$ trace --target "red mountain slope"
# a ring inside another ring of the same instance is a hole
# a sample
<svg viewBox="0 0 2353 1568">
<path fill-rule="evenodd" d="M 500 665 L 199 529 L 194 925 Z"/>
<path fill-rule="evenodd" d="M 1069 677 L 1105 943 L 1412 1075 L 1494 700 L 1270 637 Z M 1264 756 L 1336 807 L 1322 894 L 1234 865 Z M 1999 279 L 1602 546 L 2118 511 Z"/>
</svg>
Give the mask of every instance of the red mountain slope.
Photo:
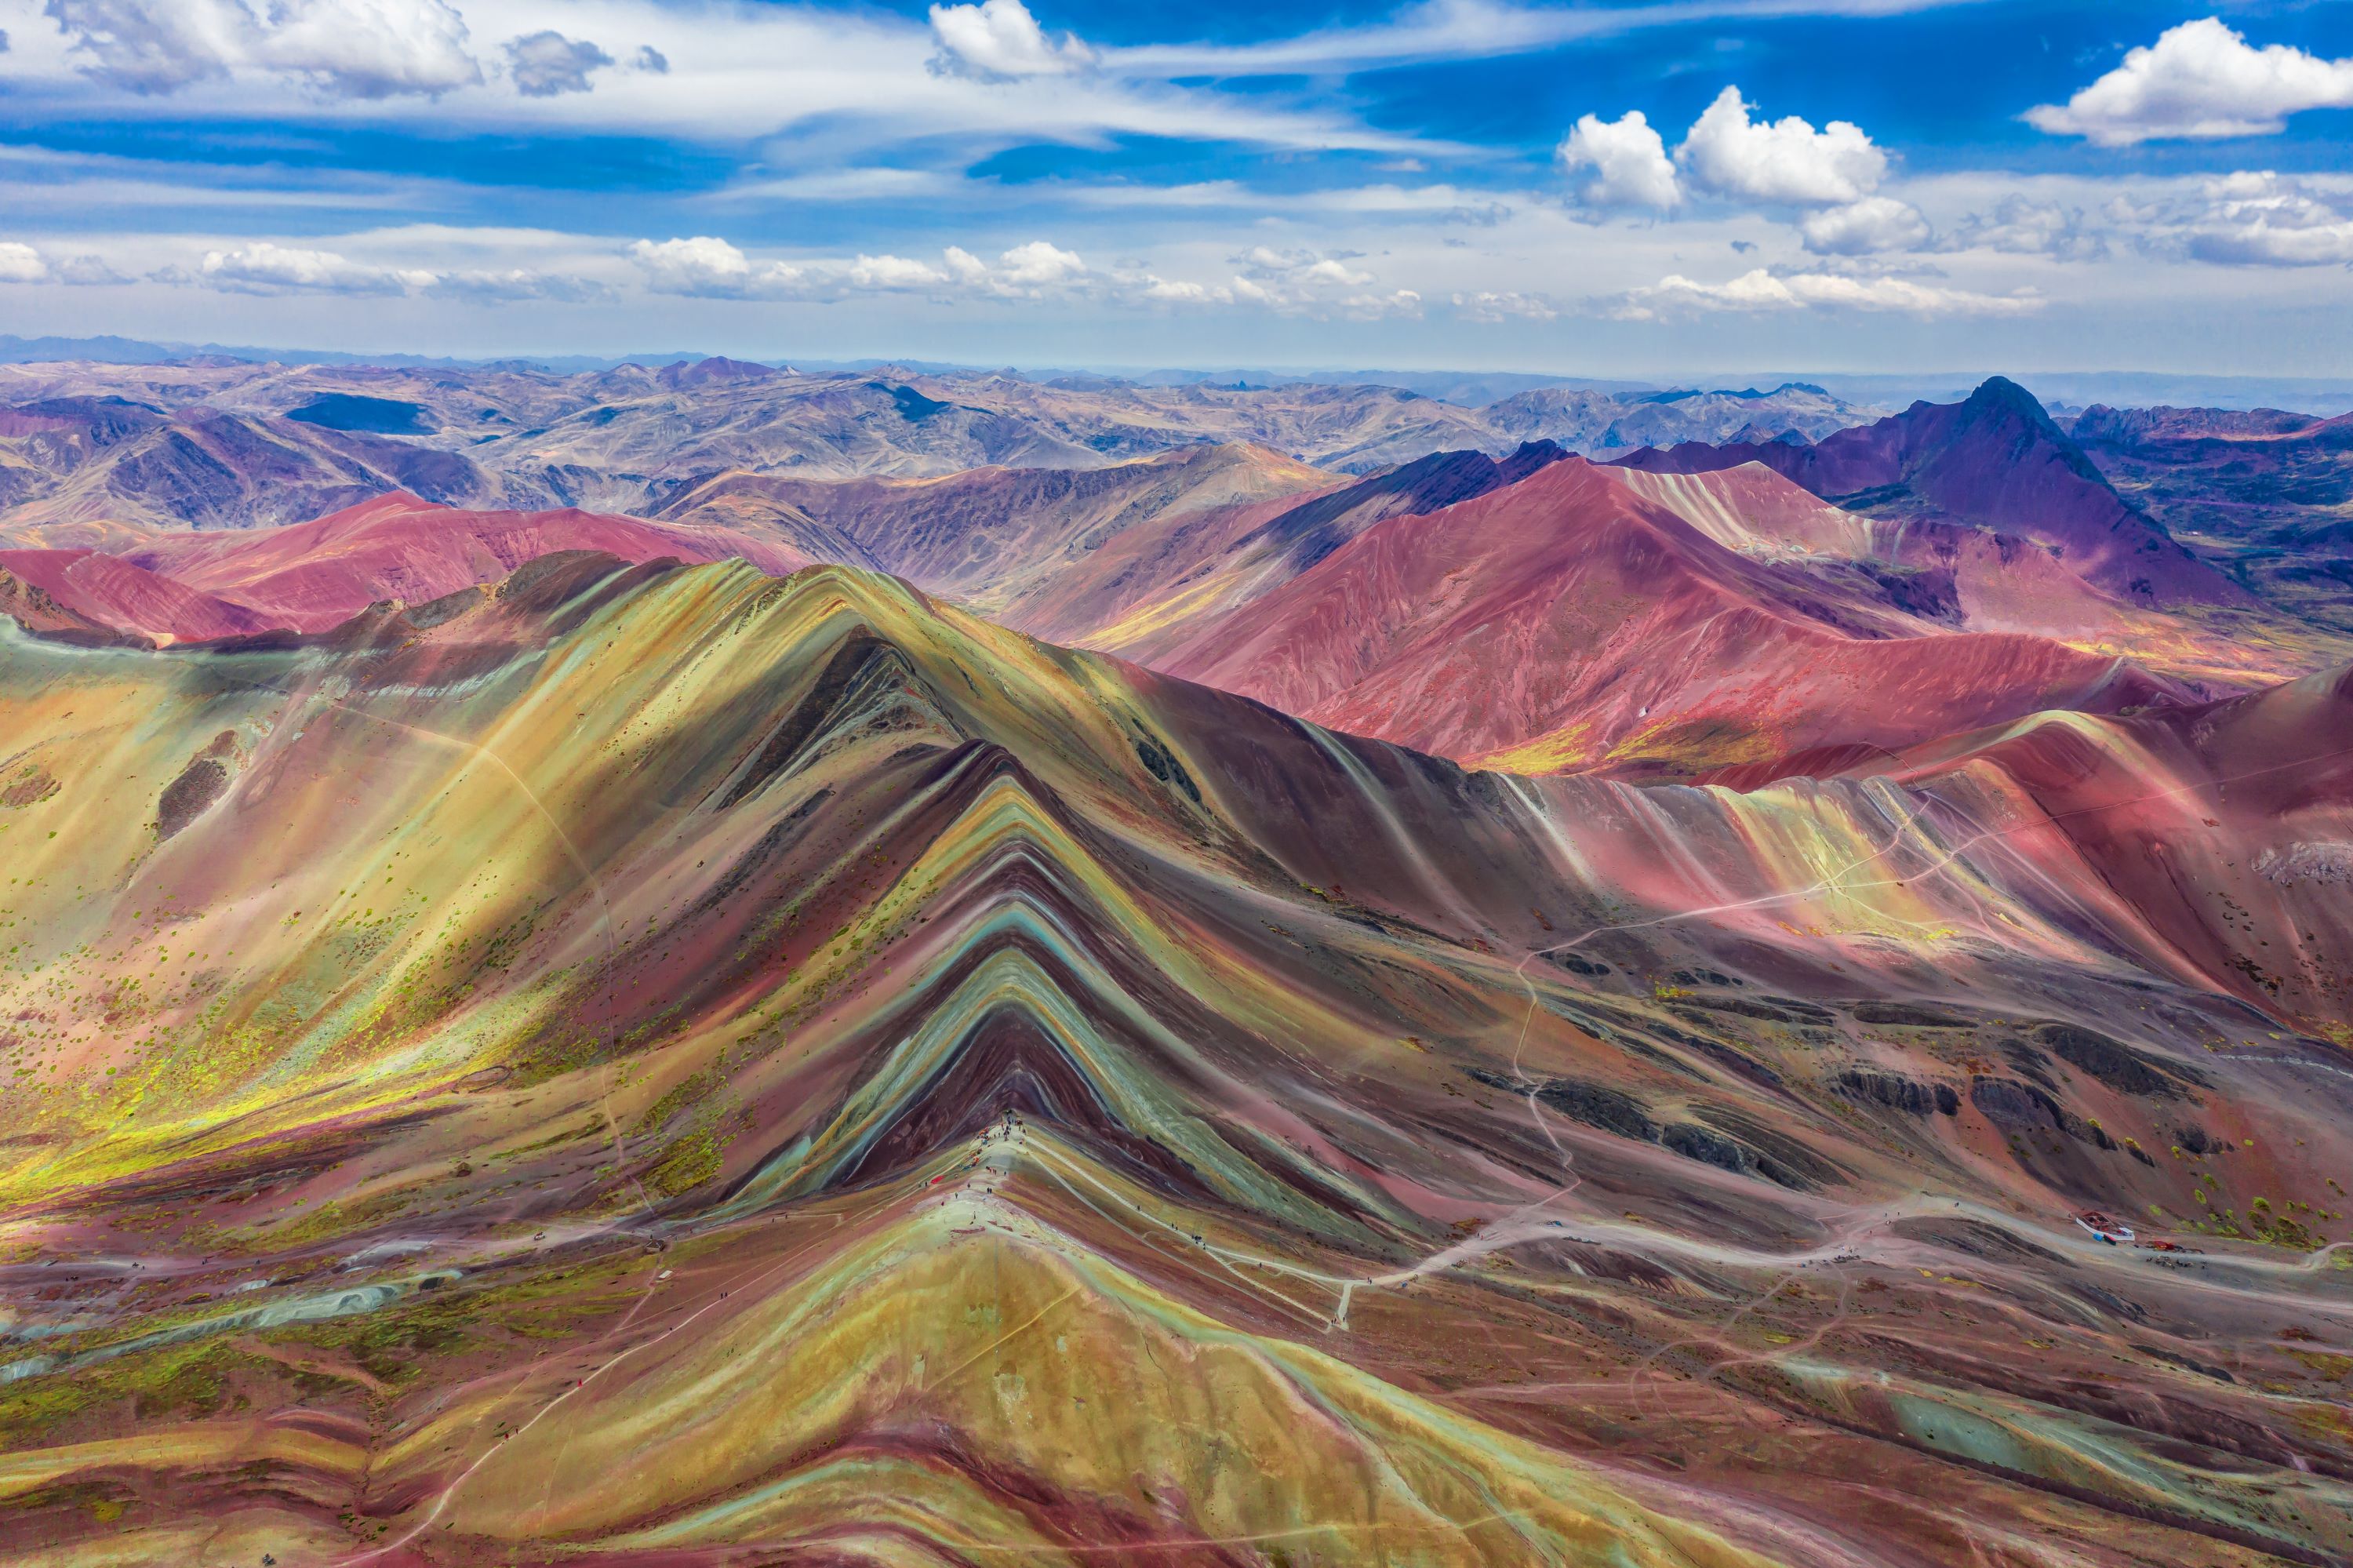
<svg viewBox="0 0 2353 1568">
<path fill-rule="evenodd" d="M 1468 759 L 1526 770 L 1601 766 L 1651 771 L 1777 756 L 1831 742 L 1892 747 L 2048 707 L 2111 708 L 2189 698 L 2185 691 L 2131 664 L 2026 635 L 1957 634 L 1817 577 L 1736 554 L 1639 493 L 1625 472 L 1572 459 L 1458 506 L 1381 522 L 1292 581 L 1228 617 L 1143 640 L 1131 654 L 1167 672 L 1244 694 L 1327 725 Z"/>
<path fill-rule="evenodd" d="M 2345 958 L 2353 946 L 2353 668 L 2337 668 L 2236 698 L 2117 718 L 2047 714 L 1990 734 L 1966 735 L 1912 749 L 1898 766 L 1870 768 L 1947 802 L 2025 865 L 2056 865 L 2078 858 L 2094 874 L 2084 885 L 2130 912 L 2145 951 L 2174 957 L 2184 971 L 2313 1031 L 2353 1044 L 2341 1021 L 2353 983 Z"/>
<path fill-rule="evenodd" d="M 195 589 L 128 561 L 85 549 L 0 550 L 0 571 L 37 591 L 74 620 L 160 642 L 207 641 L 260 632 L 284 623 L 249 607 Z"/>
<path fill-rule="evenodd" d="M 391 599 L 416 604 L 505 577 L 527 561 L 559 551 L 596 549 L 633 563 L 665 557 L 695 562 L 741 557 L 772 574 L 783 575 L 812 563 L 798 551 L 723 529 L 675 525 L 569 509 L 538 513 L 459 511 L 396 492 L 308 523 L 276 529 L 164 535 L 125 555 L 126 561 L 189 587 L 255 608 L 273 623 L 311 632 L 335 626 L 372 603 Z"/>
</svg>

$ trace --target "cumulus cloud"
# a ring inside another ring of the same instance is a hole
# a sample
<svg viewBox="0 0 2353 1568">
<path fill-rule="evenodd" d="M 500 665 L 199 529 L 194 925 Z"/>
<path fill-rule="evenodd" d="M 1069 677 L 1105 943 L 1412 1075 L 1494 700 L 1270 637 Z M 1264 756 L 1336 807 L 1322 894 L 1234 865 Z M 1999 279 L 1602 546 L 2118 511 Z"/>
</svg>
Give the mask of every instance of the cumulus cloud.
<svg viewBox="0 0 2353 1568">
<path fill-rule="evenodd" d="M 1371 272 L 1350 265 L 1353 256 L 1256 246 L 1230 259 L 1239 270 L 1227 281 L 1213 283 L 1166 279 L 1146 271 L 1120 276 L 1110 297 L 1129 303 L 1254 308 L 1314 319 L 1374 320 L 1393 317 L 1419 317 L 1424 309 L 1421 295 L 1409 289 L 1379 289 Z M 1524 298 L 1498 294 L 1493 301 Z"/>
<path fill-rule="evenodd" d="M 48 281 L 51 274 L 47 260 L 33 247 L 18 242 L 0 242 L 0 283 L 34 283 Z"/>
<path fill-rule="evenodd" d="M 118 271 L 103 258 L 94 254 L 84 253 L 71 257 L 54 265 L 52 271 L 56 281 L 73 286 L 104 286 L 126 283 L 132 281 Z"/>
<path fill-rule="evenodd" d="M 100 257 L 85 253 L 57 262 L 34 247 L 21 242 L 0 242 L 0 284 L 60 283 L 78 286 L 119 284 L 130 281 Z"/>
<path fill-rule="evenodd" d="M 233 0 L 47 0 L 47 14 L 59 26 L 84 73 L 142 95 L 167 93 L 203 79 L 227 75 L 231 62 L 246 56 L 255 23 L 251 13 Z"/>
<path fill-rule="evenodd" d="M 283 246 L 259 239 L 234 249 L 207 251 L 191 281 L 225 291 L 263 294 L 302 293 L 395 294 L 429 287 L 438 280 L 430 270 L 390 268 L 352 261 L 333 251 Z"/>
<path fill-rule="evenodd" d="M 271 69 L 309 77 L 322 89 L 348 97 L 376 99 L 399 94 L 434 94 L 480 82 L 480 69 L 467 50 L 468 30 L 459 14 L 443 0 L 276 0 L 256 51 L 258 62 Z"/>
<path fill-rule="evenodd" d="M 1347 267 L 1345 257 L 1323 256 L 1307 249 L 1279 250 L 1267 245 L 1255 246 L 1232 259 L 1235 264 L 1246 270 L 1244 275 L 1252 281 L 1282 282 L 1297 285 L 1353 287 L 1371 282 L 1371 274 Z"/>
<path fill-rule="evenodd" d="M 1605 122 L 1590 113 L 1582 116 L 1556 151 L 1560 162 L 1571 171 L 1592 170 L 1595 176 L 1579 186 L 1579 199 L 1591 207 L 1670 208 L 1683 201 L 1683 192 L 1662 137 L 1641 111 L 1630 111 L 1615 122 Z"/>
<path fill-rule="evenodd" d="M 1166 280 L 1148 274 L 1139 281 L 1137 297 L 1148 302 L 1179 304 L 1231 304 L 1236 297 L 1231 288 L 1222 285 L 1207 285 L 1192 281 Z"/>
<path fill-rule="evenodd" d="M 1861 277 L 1831 272 L 1776 273 L 1759 268 L 1720 284 L 1703 283 L 1679 274 L 1618 298 L 1606 312 L 1620 320 L 1651 321 L 1702 313 L 1765 313 L 1810 309 L 1894 313 L 1922 317 L 2021 315 L 2039 309 L 2043 302 L 2030 294 L 1988 295 L 1898 277 Z"/>
<path fill-rule="evenodd" d="M 2209 139 L 2278 132 L 2290 114 L 2315 108 L 2353 107 L 2353 58 L 2330 60 L 2283 44 L 2256 48 L 2216 16 L 2181 24 L 2162 33 L 2155 44 L 2129 50 L 2121 65 L 2075 93 L 2065 105 L 2041 105 L 2028 111 L 2024 119 L 2046 133 L 2084 136 L 2102 146 L 2121 146 L 2155 139 Z"/>
<path fill-rule="evenodd" d="M 670 69 L 669 59 L 662 52 L 649 45 L 639 47 L 629 58 L 630 69 L 654 74 L 667 74 Z"/>
<path fill-rule="evenodd" d="M 520 94 L 530 97 L 547 97 L 590 90 L 589 71 L 616 63 L 611 56 L 593 42 L 569 38 L 552 28 L 512 38 L 504 45 L 509 74 Z"/>
<path fill-rule="evenodd" d="M 754 262 L 734 245 L 716 237 L 700 236 L 659 241 L 639 238 L 628 248 L 627 255 L 643 272 L 648 289 L 655 292 L 691 297 L 744 299 L 783 297 L 800 291 L 806 276 L 801 269 L 780 261 Z"/>
<path fill-rule="evenodd" d="M 1018 291 L 1050 290 L 1073 282 L 1088 270 L 1080 256 L 1039 239 L 1002 252 L 997 281 L 1004 287 Z"/>
<path fill-rule="evenodd" d="M 978 4 L 934 5 L 928 13 L 937 50 L 929 64 L 934 74 L 963 76 L 987 80 L 1003 80 L 1074 74 L 1095 64 L 1094 52 L 1070 32 L 1050 38 L 1021 0 L 983 0 Z"/>
<path fill-rule="evenodd" d="M 1411 290 L 1381 291 L 1369 271 L 1351 267 L 1345 255 L 1323 255 L 1305 249 L 1280 250 L 1259 245 L 1232 259 L 1243 270 L 1220 290 L 1219 297 L 1292 314 L 1366 320 L 1395 316 L 1419 316 L 1422 312 L 1421 295 Z"/>
<path fill-rule="evenodd" d="M 47 0 L 47 12 L 58 26 L 86 75 L 142 94 L 161 94 L 244 70 L 275 72 L 306 80 L 322 92 L 347 98 L 379 99 L 400 94 L 436 94 L 481 81 L 480 67 L 469 52 L 467 26 L 446 0 L 277 0 L 258 9 L 242 0 Z"/>
<path fill-rule="evenodd" d="M 950 280 L 947 271 L 924 262 L 888 254 L 873 256 L 860 254 L 846 273 L 848 282 L 857 289 L 886 291 L 941 287 Z"/>
<path fill-rule="evenodd" d="M 946 247 L 939 265 L 891 255 L 858 257 L 838 281 L 850 289 L 889 291 L 949 290 L 1006 297 L 1036 297 L 1085 288 L 1092 281 L 1090 270 L 1081 257 L 1044 240 L 1035 240 L 1004 250 L 993 266 L 962 247 Z"/>
<path fill-rule="evenodd" d="M 1954 226 L 1933 247 L 1939 251 L 1990 250 L 2019 255 L 2046 255 L 2060 260 L 2098 260 L 2109 255 L 2108 239 L 2091 225 L 2084 209 L 2013 196 L 2004 198 L 1990 213 L 1970 214 Z"/>
<path fill-rule="evenodd" d="M 439 276 L 428 291 L 434 294 L 481 303 L 499 303 L 534 301 L 584 302 L 609 299 L 615 292 L 608 285 L 594 280 L 522 268 L 459 270 Z"/>
<path fill-rule="evenodd" d="M 1929 243 L 1932 234 L 1926 219 L 1911 205 L 1885 196 L 1871 196 L 1849 204 L 1808 214 L 1799 225 L 1805 249 L 1820 255 L 1858 256 L 1920 249 Z"/>
<path fill-rule="evenodd" d="M 2353 264 L 2353 207 L 2344 196 L 2268 171 L 2237 173 L 2203 181 L 2195 196 L 2138 207 L 2121 201 L 2112 206 L 2111 217 L 2140 227 L 2142 248 L 2157 254 L 2228 266 L 2303 267 Z"/>
<path fill-rule="evenodd" d="M 1887 172 L 1887 156 L 1856 124 L 1833 120 L 1819 130 L 1800 117 L 1789 116 L 1777 122 L 1754 122 L 1737 87 L 1727 87 L 1696 120 L 1675 154 L 1676 164 L 1697 188 L 1725 197 L 1778 205 L 1824 207 L 1855 203 L 1876 188 Z"/>
<path fill-rule="evenodd" d="M 1560 313 L 1551 301 L 1543 295 L 1512 291 L 1480 291 L 1451 294 L 1451 302 L 1460 315 L 1469 321 L 1492 323 L 1514 320 L 1553 320 Z"/>
<path fill-rule="evenodd" d="M 755 262 L 729 242 L 707 236 L 664 241 L 638 240 L 627 250 L 654 291 L 713 298 L 777 298 L 831 299 L 857 293 L 909 292 L 965 297 L 1032 298 L 1093 291 L 1098 281 L 1079 255 L 1039 239 L 1003 250 L 993 264 L 960 247 L 947 247 L 937 262 L 892 253 L 860 254 L 846 262 Z"/>
</svg>

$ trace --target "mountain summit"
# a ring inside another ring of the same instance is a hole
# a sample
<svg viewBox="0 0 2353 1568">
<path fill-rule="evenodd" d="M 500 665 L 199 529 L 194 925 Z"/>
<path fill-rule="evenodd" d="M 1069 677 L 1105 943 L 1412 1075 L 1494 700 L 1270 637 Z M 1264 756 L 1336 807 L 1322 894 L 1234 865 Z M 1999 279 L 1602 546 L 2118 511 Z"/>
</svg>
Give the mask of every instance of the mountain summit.
<svg viewBox="0 0 2353 1568">
<path fill-rule="evenodd" d="M 1871 515 L 1953 521 L 2018 536 L 2052 549 L 2080 577 L 2124 599 L 2154 606 L 2252 603 L 2246 591 L 2176 542 L 2159 524 L 2125 501 L 2025 387 L 1999 376 L 1988 380 L 1958 405 L 1915 403 L 1903 413 L 1805 445 L 1745 442 L 1718 446 L 1692 443 L 1642 450 L 1614 460 L 1624 466 L 1662 472 L 1704 472 L 1756 461 L 1774 469 L 1821 497 Z"/>
</svg>

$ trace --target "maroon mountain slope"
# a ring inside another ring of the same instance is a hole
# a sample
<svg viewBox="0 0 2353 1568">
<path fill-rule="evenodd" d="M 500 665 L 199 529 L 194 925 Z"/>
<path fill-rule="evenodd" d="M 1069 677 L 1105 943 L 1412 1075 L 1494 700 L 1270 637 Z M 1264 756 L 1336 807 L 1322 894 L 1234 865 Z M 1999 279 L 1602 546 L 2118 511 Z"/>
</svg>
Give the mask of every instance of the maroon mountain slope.
<svg viewBox="0 0 2353 1568">
<path fill-rule="evenodd" d="M 1533 442 L 1500 461 L 1473 450 L 1436 453 L 1348 483 L 1259 446 L 1202 444 L 1103 468 L 982 468 L 938 479 L 812 480 L 776 474 L 727 473 L 681 491 L 656 514 L 665 519 L 776 535 L 819 557 L 885 570 L 1032 634 L 1123 652 L 1142 629 L 1223 615 L 1293 577 L 1386 516 L 1431 510 L 1502 487 L 1567 454 L 1550 442 Z"/>
<path fill-rule="evenodd" d="M 546 512 L 470 512 L 440 506 L 396 492 L 305 524 L 279 528 L 162 535 L 127 554 L 125 561 L 192 588 L 249 606 L 276 624 L 311 632 L 332 627 L 378 600 L 423 603 L 466 588 L 501 579 L 528 561 L 560 551 L 596 550 L 633 563 L 668 557 L 690 563 L 739 557 L 776 576 L 813 563 L 798 551 L 718 528 L 688 527 L 568 509 Z"/>
<path fill-rule="evenodd" d="M 12 597 L 29 609 L 34 601 L 20 591 L 28 588 L 72 618 L 56 630 L 79 622 L 155 642 L 202 641 L 259 633 L 288 623 L 254 608 L 192 588 L 126 560 L 87 549 L 0 549 L 0 572 L 22 586 Z"/>
<path fill-rule="evenodd" d="M 1472 761 L 1532 772 L 1574 768 L 1672 773 L 1735 760 L 1758 760 L 1833 742 L 1892 748 L 2052 706 L 2105 710 L 2190 698 L 2186 691 L 2132 664 L 2033 636 L 1957 633 L 1795 568 L 1738 555 L 1640 493 L 1627 472 L 1570 458 L 1514 484 L 1447 509 L 1387 519 L 1240 611 L 1138 639 L 1130 656 L 1172 673 L 1244 694 L 1327 725 Z"/>
</svg>

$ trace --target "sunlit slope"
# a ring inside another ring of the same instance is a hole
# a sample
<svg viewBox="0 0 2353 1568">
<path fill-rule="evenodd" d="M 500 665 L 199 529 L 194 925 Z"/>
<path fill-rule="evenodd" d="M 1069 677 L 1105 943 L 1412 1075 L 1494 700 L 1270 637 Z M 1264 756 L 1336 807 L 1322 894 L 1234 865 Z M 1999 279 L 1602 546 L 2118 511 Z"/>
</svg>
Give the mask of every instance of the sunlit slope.
<svg viewBox="0 0 2353 1568">
<path fill-rule="evenodd" d="M 1475 774 L 1102 658 L 1043 646 L 860 571 L 642 567 L 577 555 L 297 646 L 148 652 L 0 638 L 0 828 L 9 1095 L 1 1100 L 0 1543 L 34 1562 L 533 1563 L 594 1548 L 628 1563 L 1052 1561 L 1711 1563 L 1966 1560 L 2057 1533 L 2077 1561 L 2312 1559 L 2343 1542 L 2353 1445 L 2292 1326 L 2336 1334 L 2334 1180 L 2351 1181 L 2334 1054 L 2284 1027 L 2342 1021 L 2338 992 L 2280 998 L 2232 964 L 2241 948 L 2182 938 L 2165 887 L 2115 878 L 2088 828 L 2149 792 L 2241 791 L 2128 720 L 2073 720 L 2094 750 L 2063 810 L 1996 736 L 1894 780 L 1788 783 L 1752 794 Z M 2345 694 L 2316 684 L 2263 743 L 2310 784 L 2216 821 L 2239 854 L 2349 836 L 2329 733 Z M 2339 956 L 2325 879 L 2255 875 L 2232 896 Z M 2208 1249 L 2175 1272 L 2091 1242 L 2069 1216 L 2096 1204 Z M 2161 1437 L 2083 1377 L 2124 1354 L 2168 1415 Z"/>
</svg>

